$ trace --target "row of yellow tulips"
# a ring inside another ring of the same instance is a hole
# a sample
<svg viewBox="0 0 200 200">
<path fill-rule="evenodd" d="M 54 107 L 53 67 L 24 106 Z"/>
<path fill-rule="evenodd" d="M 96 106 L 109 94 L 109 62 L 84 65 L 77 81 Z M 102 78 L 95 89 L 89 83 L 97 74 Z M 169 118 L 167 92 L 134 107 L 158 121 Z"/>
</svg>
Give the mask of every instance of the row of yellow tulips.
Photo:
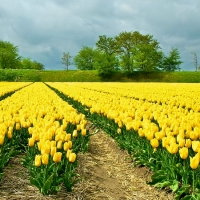
<svg viewBox="0 0 200 200">
<path fill-rule="evenodd" d="M 152 146 L 155 150 L 161 145 L 168 150 L 172 154 L 176 154 L 179 150 L 180 157 L 185 160 L 188 156 L 188 149 L 192 149 L 196 156 L 190 158 L 190 165 L 192 169 L 196 169 L 198 167 L 200 159 L 200 115 L 199 110 L 200 106 L 198 107 L 200 101 L 197 102 L 200 90 L 198 84 L 165 84 L 163 83 L 158 85 L 154 84 L 131 83 L 133 84 L 110 83 L 47 83 L 54 87 L 70 97 L 78 101 L 83 105 L 89 107 L 91 113 L 95 112 L 99 114 L 102 114 L 115 121 L 119 127 L 118 133 L 120 133 L 120 129 L 124 124 L 127 130 L 135 129 L 141 137 L 146 137 L 150 142 Z M 167 101 L 174 97 L 178 97 L 172 104 Z M 133 96 L 139 98 L 139 99 L 132 98 Z M 151 94 L 154 98 L 152 102 Z M 187 99 L 187 105 L 185 104 Z M 168 96 L 163 96 L 165 94 Z"/>
<path fill-rule="evenodd" d="M 0 145 L 2 145 L 6 134 L 8 138 L 12 138 L 13 128 L 15 127 L 18 131 L 22 127 L 28 129 L 30 136 L 29 142 L 29 146 L 33 146 L 36 141 L 37 143 L 42 155 L 44 151 L 45 153 L 49 154 L 51 149 L 51 156 L 54 156 L 55 152 L 63 147 L 66 151 L 72 147 L 71 137 L 72 133 L 68 133 L 65 131 L 67 127 L 68 123 L 77 124 L 78 130 L 82 130 L 82 135 L 86 134 L 85 126 L 87 122 L 84 115 L 78 114 L 76 110 L 71 106 L 58 97 L 55 93 L 42 83 L 35 83 L 22 89 L 14 94 L 10 97 L 0 102 L 0 128 Z M 73 137 L 76 137 L 76 134 L 74 132 Z M 76 157 L 72 154 L 74 159 Z M 62 121 L 62 124 L 59 122 Z M 56 156 L 60 154 L 58 153 Z"/>
<path fill-rule="evenodd" d="M 0 82 L 0 97 L 1 97 L 10 92 L 12 92 L 18 89 L 28 85 L 31 83 L 27 82 L 14 82 L 16 83 L 10 82 Z"/>
</svg>

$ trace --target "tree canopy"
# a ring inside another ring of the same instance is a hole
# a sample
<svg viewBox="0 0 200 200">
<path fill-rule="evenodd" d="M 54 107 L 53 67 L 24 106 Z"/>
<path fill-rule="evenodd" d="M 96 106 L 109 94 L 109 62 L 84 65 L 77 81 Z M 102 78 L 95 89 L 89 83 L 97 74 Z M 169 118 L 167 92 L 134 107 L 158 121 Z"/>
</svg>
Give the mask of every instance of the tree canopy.
<svg viewBox="0 0 200 200">
<path fill-rule="evenodd" d="M 73 61 L 74 59 L 74 64 L 76 65 L 78 69 L 83 70 L 94 70 L 95 68 L 94 64 L 95 62 L 95 57 L 97 53 L 97 50 L 96 50 L 92 47 L 83 46 L 82 48 L 74 58 Z"/>
<path fill-rule="evenodd" d="M 120 33 L 114 37 L 108 37 L 105 35 L 100 36 L 96 44 L 96 48 L 97 49 L 85 46 L 79 51 L 74 60 L 76 65 L 78 69 L 87 70 L 94 69 L 98 69 L 100 75 L 109 74 L 117 70 L 130 73 L 134 71 L 155 71 L 160 70 L 171 71 L 180 70 L 180 64 L 182 63 L 179 52 L 177 48 L 172 48 L 168 56 L 164 55 L 164 54 L 157 40 L 153 38 L 153 36 L 148 34 L 144 35 L 137 31 L 131 32 L 127 32 L 125 31 Z"/>
<path fill-rule="evenodd" d="M 166 71 L 173 71 L 180 70 L 180 64 L 182 64 L 181 58 L 179 53 L 178 48 L 172 48 L 170 52 L 169 51 L 169 56 L 164 56 L 162 64 L 162 67 L 161 68 Z"/>
<path fill-rule="evenodd" d="M 44 69 L 44 65 L 34 60 L 33 62 L 31 59 L 32 58 L 24 58 L 20 56 L 18 50 L 19 52 L 18 47 L 13 44 L 9 42 L 0 40 L 0 68 L 3 69 L 9 68 L 10 69 L 33 69 L 42 70 Z"/>
<path fill-rule="evenodd" d="M 3 69 L 7 68 L 14 69 L 19 68 L 20 66 L 20 57 L 18 53 L 18 47 L 13 45 L 13 44 L 9 42 L 5 42 L 1 40 L 0 41 L 0 68 Z"/>
</svg>

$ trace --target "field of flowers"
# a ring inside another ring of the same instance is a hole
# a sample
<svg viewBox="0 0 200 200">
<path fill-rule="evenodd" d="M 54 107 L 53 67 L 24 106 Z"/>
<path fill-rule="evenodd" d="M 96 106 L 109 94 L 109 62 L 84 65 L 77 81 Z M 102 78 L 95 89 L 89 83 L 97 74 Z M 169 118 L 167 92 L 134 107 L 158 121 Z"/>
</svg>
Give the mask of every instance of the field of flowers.
<svg viewBox="0 0 200 200">
<path fill-rule="evenodd" d="M 175 193 L 175 199 L 200 199 L 200 169 L 199 165 L 200 159 L 200 103 L 199 99 L 200 89 L 199 84 L 151 83 L 58 83 L 49 82 L 45 83 L 34 83 L 24 87 L 5 99 L 0 101 L 0 179 L 3 175 L 3 168 L 10 158 L 20 151 L 24 151 L 26 155 L 23 161 L 24 165 L 29 169 L 31 178 L 31 183 L 39 188 L 42 194 L 56 193 L 60 188 L 59 184 L 63 182 L 69 192 L 73 186 L 77 182 L 74 170 L 77 164 L 76 155 L 80 152 L 86 152 L 89 140 L 89 132 L 85 127 L 88 120 L 105 131 L 116 140 L 118 144 L 122 149 L 126 149 L 133 158 L 134 165 L 145 166 L 149 167 L 153 173 L 151 180 L 148 184 L 154 185 L 159 188 L 168 188 Z M 9 86 L 2 85 L 2 88 Z"/>
<path fill-rule="evenodd" d="M 72 187 L 76 182 L 76 175 L 74 172 L 76 165 L 76 154 L 81 151 L 86 152 L 89 140 L 88 131 L 84 128 L 87 122 L 84 115 L 79 113 L 70 105 L 55 94 L 55 93 L 42 83 L 35 83 L 19 90 L 9 97 L 6 98 L 0 102 L 0 180 L 3 175 L 3 169 L 10 158 L 21 152 L 25 152 L 25 157 L 23 160 L 23 165 L 28 168 L 30 175 L 30 180 L 32 184 L 39 188 L 40 192 L 44 194 L 53 194 L 60 190 L 60 184 L 63 182 L 67 190 L 71 191 Z"/>
<path fill-rule="evenodd" d="M 183 84 L 151 83 L 86 83 L 47 83 L 52 87 L 60 91 L 68 97 L 68 101 L 76 100 L 75 106 L 78 106 L 77 101 L 83 106 L 82 112 L 113 137 L 116 139 L 120 147 L 127 149 L 130 154 L 133 155 L 135 165 L 147 165 L 154 173 L 152 181 L 148 183 L 161 188 L 169 187 L 172 191 L 176 193 L 175 199 L 199 199 L 200 185 L 199 177 L 200 173 L 199 167 L 200 155 L 200 125 L 199 100 L 200 88 L 198 84 Z"/>
</svg>

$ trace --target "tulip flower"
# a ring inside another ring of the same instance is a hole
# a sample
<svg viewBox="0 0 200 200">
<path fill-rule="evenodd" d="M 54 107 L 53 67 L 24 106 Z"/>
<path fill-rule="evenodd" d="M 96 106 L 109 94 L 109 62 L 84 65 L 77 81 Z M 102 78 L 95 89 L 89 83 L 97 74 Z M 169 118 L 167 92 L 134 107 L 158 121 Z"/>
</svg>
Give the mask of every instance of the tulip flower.
<svg viewBox="0 0 200 200">
<path fill-rule="evenodd" d="M 85 136 L 86 134 L 86 129 L 82 129 L 81 132 L 82 136 Z"/>
<path fill-rule="evenodd" d="M 172 154 L 176 154 L 178 151 L 178 144 L 174 143 L 171 143 L 167 148 L 168 151 Z"/>
<path fill-rule="evenodd" d="M 12 131 L 8 130 L 7 135 L 10 140 L 12 137 Z"/>
<path fill-rule="evenodd" d="M 15 128 L 16 130 L 20 130 L 21 126 L 20 127 L 20 123 L 16 123 Z"/>
<path fill-rule="evenodd" d="M 77 130 L 75 130 L 74 129 L 73 134 L 72 136 L 76 138 L 78 135 Z"/>
<path fill-rule="evenodd" d="M 192 158 L 191 156 L 190 159 L 190 167 L 193 169 L 197 169 L 197 168 L 199 164 L 199 154 L 198 156 L 196 155 Z"/>
<path fill-rule="evenodd" d="M 68 141 L 69 147 L 70 150 L 72 147 L 72 141 Z"/>
<path fill-rule="evenodd" d="M 70 158 L 69 157 L 72 152 L 72 150 L 68 150 L 66 154 L 66 158 Z"/>
<path fill-rule="evenodd" d="M 182 159 L 186 159 L 188 156 L 188 148 L 186 147 L 184 147 L 180 149 L 179 152 L 180 156 Z"/>
<path fill-rule="evenodd" d="M 153 148 L 157 148 L 159 146 L 159 142 L 158 139 L 154 138 L 151 140 L 150 139 L 150 143 Z"/>
<path fill-rule="evenodd" d="M 185 146 L 185 139 L 179 139 L 179 147 L 181 147 L 181 148 Z"/>
<path fill-rule="evenodd" d="M 42 155 L 42 164 L 47 165 L 48 164 L 49 156 L 49 155 L 45 153 L 45 154 Z"/>
<path fill-rule="evenodd" d="M 4 142 L 4 136 L 0 134 L 0 144 L 1 146 Z"/>
<path fill-rule="evenodd" d="M 192 143 L 190 139 L 186 139 L 185 143 L 185 147 L 190 148 L 192 144 Z"/>
<path fill-rule="evenodd" d="M 53 161 L 56 162 L 61 162 L 62 154 L 61 152 L 56 152 L 53 157 Z"/>
<path fill-rule="evenodd" d="M 53 156 L 54 156 L 55 152 L 56 154 L 57 148 L 55 147 L 51 147 L 51 150 L 50 155 Z"/>
<path fill-rule="evenodd" d="M 162 145 L 165 149 L 166 148 L 168 144 L 168 140 L 167 137 L 163 137 L 162 140 Z"/>
<path fill-rule="evenodd" d="M 66 134 L 64 141 L 70 141 L 71 139 L 71 134 Z"/>
<path fill-rule="evenodd" d="M 62 140 L 59 140 L 57 143 L 57 149 L 61 149 L 62 147 Z"/>
<path fill-rule="evenodd" d="M 35 166 L 37 167 L 41 166 L 41 155 L 36 155 L 35 158 Z"/>
<path fill-rule="evenodd" d="M 119 134 L 121 134 L 121 129 L 119 127 L 117 130 L 118 135 Z"/>
<path fill-rule="evenodd" d="M 69 162 L 73 162 L 72 163 L 76 160 L 76 154 L 74 153 L 70 153 L 69 158 Z"/>
<path fill-rule="evenodd" d="M 200 141 L 192 141 L 192 148 L 194 152 L 198 152 L 200 149 Z"/>
<path fill-rule="evenodd" d="M 69 148 L 69 144 L 70 143 L 66 142 L 64 144 L 64 151 L 67 151 Z"/>
<path fill-rule="evenodd" d="M 33 147 L 35 142 L 34 137 L 33 139 L 32 137 L 28 139 L 28 145 L 31 147 Z"/>
</svg>

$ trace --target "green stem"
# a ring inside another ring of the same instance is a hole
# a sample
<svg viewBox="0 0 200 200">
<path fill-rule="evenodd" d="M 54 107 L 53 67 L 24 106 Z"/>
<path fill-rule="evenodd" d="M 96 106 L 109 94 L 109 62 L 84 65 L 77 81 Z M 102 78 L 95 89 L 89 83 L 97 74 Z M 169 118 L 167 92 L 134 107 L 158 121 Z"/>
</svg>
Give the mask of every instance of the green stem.
<svg viewBox="0 0 200 200">
<path fill-rule="evenodd" d="M 193 170 L 193 178 L 192 191 L 194 195 L 195 192 L 195 170 Z"/>
</svg>

